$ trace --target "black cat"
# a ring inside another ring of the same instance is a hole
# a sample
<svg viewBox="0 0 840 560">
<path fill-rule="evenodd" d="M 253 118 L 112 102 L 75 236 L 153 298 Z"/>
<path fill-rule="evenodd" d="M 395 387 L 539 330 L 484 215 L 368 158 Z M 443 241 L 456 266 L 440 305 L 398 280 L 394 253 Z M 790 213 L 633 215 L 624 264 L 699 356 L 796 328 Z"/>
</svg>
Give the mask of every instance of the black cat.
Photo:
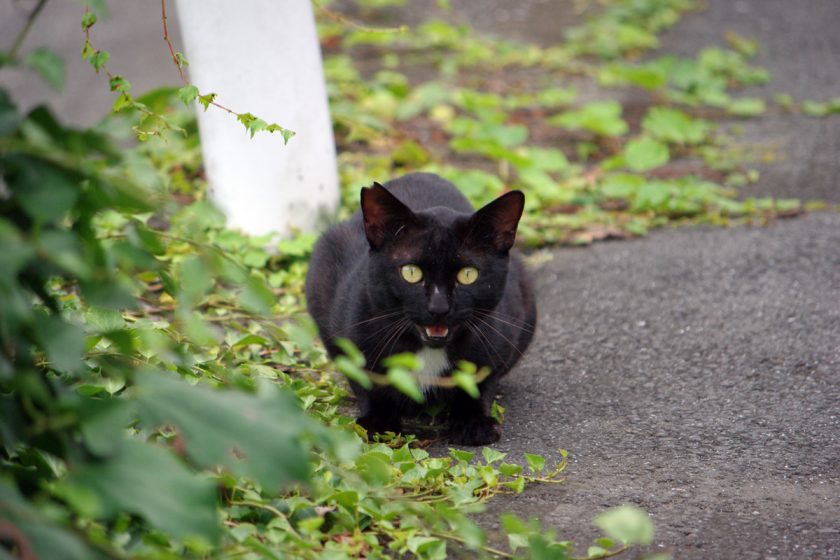
<svg viewBox="0 0 840 560">
<path fill-rule="evenodd" d="M 383 373 L 382 359 L 390 355 L 407 351 L 418 353 L 424 364 L 420 379 L 428 403 L 443 399 L 450 401 L 449 438 L 456 443 L 471 445 L 489 444 L 499 439 L 502 429 L 489 414 L 498 380 L 511 369 L 530 343 L 537 319 L 533 291 L 522 262 L 511 250 L 525 199 L 520 191 L 508 192 L 476 212 L 464 196 L 449 182 L 433 174 L 415 173 L 361 190 L 361 210 L 351 218 L 330 228 L 316 245 L 305 285 L 309 308 L 331 357 L 341 353 L 334 343 L 337 337 L 350 338 L 365 355 L 368 369 Z M 351 382 L 361 412 L 358 423 L 371 432 L 401 431 L 401 416 L 417 414 L 420 410 L 412 401 L 391 387 L 375 387 L 369 391 Z M 492 372 L 479 386 L 481 397 L 475 400 L 460 389 L 442 389 L 421 380 L 448 375 L 459 360 L 468 360 L 480 367 L 488 365 Z"/>
</svg>

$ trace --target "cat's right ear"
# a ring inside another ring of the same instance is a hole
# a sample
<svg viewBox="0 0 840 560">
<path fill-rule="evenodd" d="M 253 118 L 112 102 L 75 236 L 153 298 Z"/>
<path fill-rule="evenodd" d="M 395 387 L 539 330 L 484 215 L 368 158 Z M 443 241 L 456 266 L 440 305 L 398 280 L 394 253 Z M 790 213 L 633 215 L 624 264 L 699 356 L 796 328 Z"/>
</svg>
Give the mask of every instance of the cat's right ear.
<svg viewBox="0 0 840 560">
<path fill-rule="evenodd" d="M 365 233 L 370 245 L 374 249 L 379 249 L 387 241 L 395 237 L 402 228 L 414 222 L 415 217 L 412 211 L 379 183 L 374 182 L 373 186 L 368 188 L 361 188 L 361 208 L 363 217 Z"/>
</svg>

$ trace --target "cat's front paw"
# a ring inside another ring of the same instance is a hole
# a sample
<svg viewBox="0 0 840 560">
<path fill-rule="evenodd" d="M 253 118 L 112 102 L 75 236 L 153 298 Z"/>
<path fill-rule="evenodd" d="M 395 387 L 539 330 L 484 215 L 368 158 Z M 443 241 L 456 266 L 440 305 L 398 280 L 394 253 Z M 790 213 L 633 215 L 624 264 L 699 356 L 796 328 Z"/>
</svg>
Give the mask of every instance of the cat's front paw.
<svg viewBox="0 0 840 560">
<path fill-rule="evenodd" d="M 390 431 L 396 434 L 401 433 L 401 423 L 399 417 L 386 416 L 371 414 L 356 418 L 356 422 L 366 430 L 369 436 L 378 433 L 384 433 Z"/>
<path fill-rule="evenodd" d="M 495 442 L 499 440 L 501 436 L 501 425 L 496 422 L 496 420 L 488 416 L 483 416 L 477 418 L 468 420 L 460 419 L 450 426 L 449 439 L 452 443 L 471 446 L 487 445 Z"/>
</svg>

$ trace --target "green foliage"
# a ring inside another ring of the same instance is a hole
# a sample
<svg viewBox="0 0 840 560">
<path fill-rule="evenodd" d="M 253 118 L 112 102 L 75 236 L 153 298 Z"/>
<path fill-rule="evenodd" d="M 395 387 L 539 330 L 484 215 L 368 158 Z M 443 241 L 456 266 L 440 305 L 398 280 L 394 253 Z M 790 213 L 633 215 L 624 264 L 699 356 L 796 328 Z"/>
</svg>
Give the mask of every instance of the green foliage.
<svg viewBox="0 0 840 560">
<path fill-rule="evenodd" d="M 734 116 L 743 117 L 754 117 L 763 114 L 767 108 L 764 100 L 755 98 L 742 98 L 740 99 L 732 100 L 727 107 L 728 112 Z"/>
<path fill-rule="evenodd" d="M 63 60 L 52 50 L 45 48 L 39 48 L 32 51 L 26 56 L 25 63 L 34 70 L 57 91 L 62 91 L 65 83 L 65 70 Z"/>
<path fill-rule="evenodd" d="M 661 141 L 679 144 L 698 144 L 707 139 L 710 127 L 707 121 L 696 119 L 681 111 L 668 107 L 652 107 L 646 115 L 642 123 L 644 130 Z"/>
<path fill-rule="evenodd" d="M 610 538 L 626 544 L 635 544 L 648 545 L 653 541 L 654 527 L 647 514 L 643 511 L 633 506 L 625 505 L 599 515 L 595 520 L 595 524 Z"/>
<path fill-rule="evenodd" d="M 154 111 L 146 104 L 134 98 L 130 91 L 132 86 L 120 76 L 111 73 L 106 66 L 111 56 L 108 51 L 95 48 L 91 41 L 91 29 L 98 21 L 95 12 L 86 10 L 82 16 L 81 25 L 85 35 L 84 45 L 81 54 L 82 58 L 88 61 L 98 74 L 101 69 L 108 77 L 111 91 L 120 92 L 112 107 L 113 112 L 124 112 L 136 120 L 133 129 L 138 140 L 145 141 L 154 136 L 160 136 L 169 131 L 186 132 L 181 128 L 176 126 L 161 112 Z M 238 113 L 216 102 L 217 93 L 201 93 L 195 85 L 187 82 L 185 75 L 180 73 L 185 85 L 177 90 L 177 96 L 186 106 L 196 100 L 206 111 L 212 104 L 234 115 L 252 137 L 258 132 L 265 131 L 270 133 L 279 132 L 285 144 L 295 135 L 294 131 L 285 128 L 276 123 L 269 123 L 250 113 Z M 34 51 L 35 58 L 29 57 L 31 65 L 59 90 L 63 85 L 63 67 L 57 57 L 49 51 L 42 52 Z M 189 64 L 182 52 L 173 52 L 172 59 L 179 72 Z M 173 49 L 166 32 L 164 37 L 171 49 Z"/>
<path fill-rule="evenodd" d="M 186 384 L 178 370 L 205 376 L 196 359 L 207 352 L 198 346 L 208 342 L 218 346 L 217 336 L 195 309 L 205 301 L 214 282 L 210 270 L 244 288 L 236 291 L 244 307 L 253 289 L 269 290 L 242 265 L 226 262 L 216 248 L 186 256 L 181 245 L 146 226 L 153 203 L 160 200 L 155 181 L 142 183 L 106 137 L 62 127 L 43 107 L 21 117 L 4 94 L 0 95 L 0 119 L 4 124 L 0 141 L 0 169 L 10 193 L 0 207 L 0 250 L 4 264 L 0 284 L 0 395 L 2 399 L 4 460 L 19 487 L 38 501 L 62 500 L 77 516 L 108 523 L 128 513 L 184 542 L 218 543 L 222 532 L 217 511 L 217 483 L 198 469 L 216 470 L 258 484 L 268 492 L 279 492 L 290 482 L 309 482 L 311 446 L 335 450 L 343 439 L 306 416 L 291 390 L 251 383 L 222 390 Z M 144 311 L 141 293 L 160 280 L 165 287 L 160 297 L 177 295 L 180 303 L 170 319 Z M 32 525 L 43 545 L 74 540 L 24 506 L 4 514 L 33 519 Z M 178 212 L 170 218 L 174 225 L 188 216 Z M 84 544 L 71 545 L 84 552 Z"/>
<path fill-rule="evenodd" d="M 584 129 L 603 136 L 621 136 L 627 133 L 629 125 L 621 118 L 622 106 L 614 101 L 599 101 L 589 103 L 577 110 L 564 113 L 551 118 L 549 123 L 573 130 Z"/>
<path fill-rule="evenodd" d="M 801 110 L 804 114 L 815 117 L 822 117 L 834 114 L 840 114 L 840 97 L 824 102 L 818 102 L 811 100 L 806 100 L 801 103 Z"/>
<path fill-rule="evenodd" d="M 592 54 L 608 60 L 623 55 L 647 50 L 659 46 L 657 34 L 677 22 L 682 14 L 697 7 L 693 0 L 638 0 L 630 2 L 616 2 L 609 6 L 604 11 L 589 19 L 587 23 L 568 32 L 570 46 L 576 54 Z"/>
<path fill-rule="evenodd" d="M 629 168 L 635 171 L 644 171 L 658 167 L 668 162 L 669 158 L 669 153 L 666 145 L 656 140 L 650 138 L 642 137 L 631 140 L 627 143 L 624 149 L 623 157 L 626 164 Z"/>
</svg>

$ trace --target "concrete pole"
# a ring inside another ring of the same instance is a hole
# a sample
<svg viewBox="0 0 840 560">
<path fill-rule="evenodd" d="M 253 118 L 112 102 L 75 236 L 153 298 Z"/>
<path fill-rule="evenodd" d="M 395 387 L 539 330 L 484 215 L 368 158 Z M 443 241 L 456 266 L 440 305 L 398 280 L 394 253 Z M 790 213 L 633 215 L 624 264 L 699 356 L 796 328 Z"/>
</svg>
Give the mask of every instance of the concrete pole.
<svg viewBox="0 0 840 560">
<path fill-rule="evenodd" d="M 198 121 L 211 198 L 227 216 L 229 226 L 253 235 L 275 232 L 286 234 L 293 229 L 312 231 L 323 215 L 333 212 L 339 200 L 335 147 L 328 107 L 320 52 L 310 0 L 249 0 L 238 2 L 227 0 L 177 0 L 176 5 L 184 42 L 190 77 L 202 94 L 216 92 L 220 103 L 240 113 L 249 112 L 269 123 L 276 123 L 297 133 L 285 147 L 280 134 L 257 133 L 253 140 L 236 117 L 212 106 L 205 112 L 199 106 Z"/>
</svg>

